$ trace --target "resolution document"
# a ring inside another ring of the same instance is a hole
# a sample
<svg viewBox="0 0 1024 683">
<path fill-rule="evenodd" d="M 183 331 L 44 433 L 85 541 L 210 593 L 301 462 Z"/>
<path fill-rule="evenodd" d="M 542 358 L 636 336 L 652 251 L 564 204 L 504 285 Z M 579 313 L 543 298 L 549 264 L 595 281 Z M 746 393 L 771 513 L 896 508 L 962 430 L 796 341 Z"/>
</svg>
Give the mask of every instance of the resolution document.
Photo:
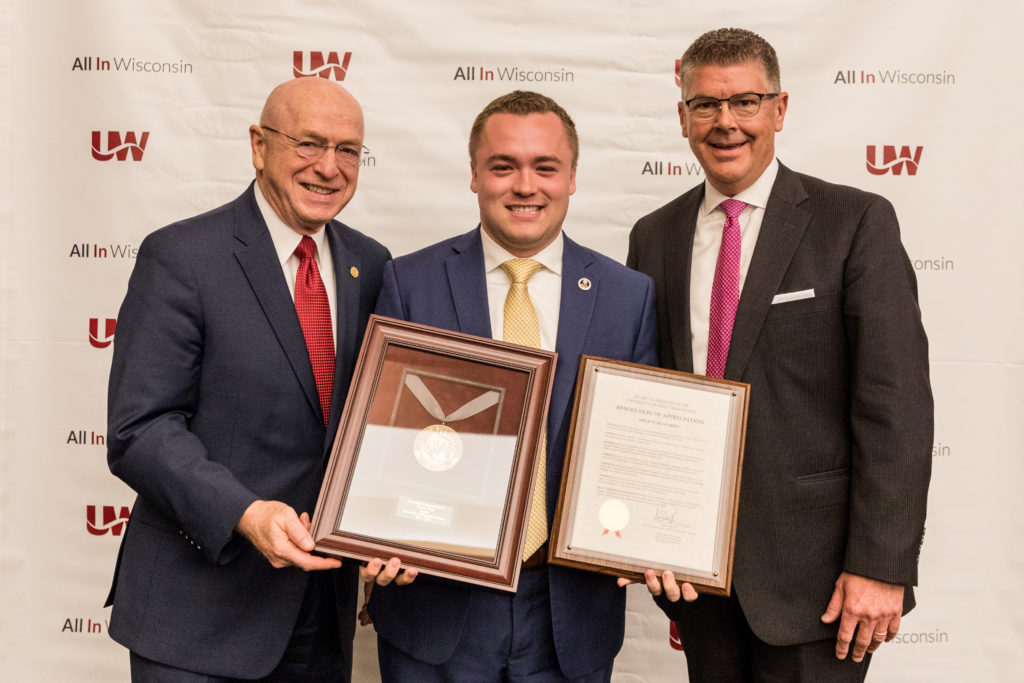
<svg viewBox="0 0 1024 683">
<path fill-rule="evenodd" d="M 574 457 L 584 457 L 576 468 L 577 483 L 566 543 L 574 553 L 661 569 L 685 568 L 688 573 L 714 574 L 720 562 L 721 542 L 723 480 L 731 438 L 732 393 L 727 389 L 697 387 L 662 376 L 652 376 L 602 367 L 592 374 L 587 415 L 576 438 L 584 439 Z"/>
</svg>

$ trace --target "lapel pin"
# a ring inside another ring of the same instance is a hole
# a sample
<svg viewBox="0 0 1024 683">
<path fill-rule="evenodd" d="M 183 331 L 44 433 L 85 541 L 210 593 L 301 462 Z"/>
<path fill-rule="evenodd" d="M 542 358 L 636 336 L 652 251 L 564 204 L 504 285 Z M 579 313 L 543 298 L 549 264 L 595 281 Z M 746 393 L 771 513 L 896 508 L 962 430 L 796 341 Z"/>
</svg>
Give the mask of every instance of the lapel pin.
<svg viewBox="0 0 1024 683">
<path fill-rule="evenodd" d="M 591 282 L 588 278 L 584 277 L 578 280 L 578 287 L 584 291 L 588 291 L 592 286 Z"/>
<path fill-rule="evenodd" d="M 353 266 L 352 266 L 349 271 L 352 278 L 358 278 L 359 276 L 359 271 L 357 267 Z"/>
</svg>

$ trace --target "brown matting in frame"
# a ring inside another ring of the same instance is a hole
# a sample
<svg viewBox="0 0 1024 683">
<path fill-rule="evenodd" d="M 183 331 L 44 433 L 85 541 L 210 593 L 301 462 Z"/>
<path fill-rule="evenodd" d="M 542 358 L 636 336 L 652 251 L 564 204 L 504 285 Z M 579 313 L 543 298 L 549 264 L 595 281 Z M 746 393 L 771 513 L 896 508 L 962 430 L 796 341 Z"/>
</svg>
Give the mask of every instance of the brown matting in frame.
<svg viewBox="0 0 1024 683">
<path fill-rule="evenodd" d="M 536 460 L 554 376 L 556 353 L 378 316 L 371 315 L 310 529 L 319 554 L 360 559 L 399 557 L 405 567 L 456 580 L 508 590 L 516 588 Z"/>
</svg>

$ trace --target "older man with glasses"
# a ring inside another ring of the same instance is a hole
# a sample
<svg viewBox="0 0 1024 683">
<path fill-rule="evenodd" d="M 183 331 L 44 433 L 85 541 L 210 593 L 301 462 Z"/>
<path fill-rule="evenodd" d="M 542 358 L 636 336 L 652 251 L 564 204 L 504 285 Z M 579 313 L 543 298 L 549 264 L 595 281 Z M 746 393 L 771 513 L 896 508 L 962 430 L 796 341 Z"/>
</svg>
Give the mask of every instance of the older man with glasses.
<svg viewBox="0 0 1024 683">
<path fill-rule="evenodd" d="M 362 110 L 354 98 L 335 82 L 303 77 L 274 88 L 249 136 L 256 179 L 234 202 L 156 231 L 143 241 L 119 316 L 109 388 L 108 458 L 110 469 L 138 493 L 119 556 L 112 591 L 111 636 L 130 650 L 132 681 L 207 682 L 238 680 L 325 682 L 349 681 L 356 610 L 357 565 L 313 555 L 308 526 L 366 322 L 375 305 L 388 252 L 381 244 L 334 220 L 355 192 L 364 131 Z"/>
<path fill-rule="evenodd" d="M 676 622 L 686 655 L 690 681 L 862 681 L 872 653 L 898 633 L 901 616 L 913 606 L 929 479 L 933 421 L 927 343 L 918 306 L 914 272 L 901 243 L 894 208 L 882 197 L 791 171 L 775 158 L 774 135 L 782 130 L 790 96 L 781 89 L 779 64 L 774 49 L 760 36 L 742 29 L 719 29 L 698 37 L 681 59 L 682 101 L 677 105 L 682 132 L 706 174 L 705 182 L 639 220 L 631 233 L 628 264 L 655 279 L 661 365 L 751 384 L 731 597 L 697 596 L 689 585 L 677 586 L 671 573 L 648 572 L 647 583 L 660 607 Z"/>
</svg>

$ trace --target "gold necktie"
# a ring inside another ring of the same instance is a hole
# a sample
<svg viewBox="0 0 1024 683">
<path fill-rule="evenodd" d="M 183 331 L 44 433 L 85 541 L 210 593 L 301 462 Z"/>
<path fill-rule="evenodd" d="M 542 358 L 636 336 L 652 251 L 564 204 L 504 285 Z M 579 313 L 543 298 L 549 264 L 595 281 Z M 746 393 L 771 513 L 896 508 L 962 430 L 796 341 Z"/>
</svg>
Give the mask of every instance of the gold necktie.
<svg viewBox="0 0 1024 683">
<path fill-rule="evenodd" d="M 543 266 L 533 259 L 513 259 L 500 264 L 512 280 L 504 306 L 504 325 L 503 340 L 510 342 L 540 348 L 539 326 L 536 311 L 530 299 L 527 282 Z M 523 553 L 524 562 L 547 541 L 546 498 L 546 434 L 538 453 L 535 479 Z"/>
</svg>

